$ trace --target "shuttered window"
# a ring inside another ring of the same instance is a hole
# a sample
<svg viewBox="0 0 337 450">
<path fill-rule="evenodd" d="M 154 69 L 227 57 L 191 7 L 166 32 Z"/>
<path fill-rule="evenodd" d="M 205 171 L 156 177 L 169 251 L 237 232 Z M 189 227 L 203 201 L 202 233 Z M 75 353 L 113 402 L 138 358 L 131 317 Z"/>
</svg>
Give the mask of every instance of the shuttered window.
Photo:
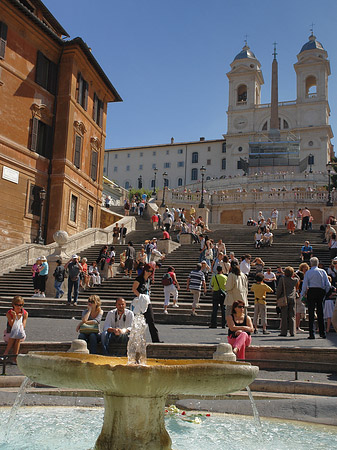
<svg viewBox="0 0 337 450">
<path fill-rule="evenodd" d="M 0 21 L 0 57 L 2 60 L 5 56 L 5 52 L 7 40 L 7 29 L 8 29 L 7 25 L 3 22 Z"/>
<path fill-rule="evenodd" d="M 92 228 L 93 226 L 93 222 L 94 210 L 93 206 L 89 205 L 88 208 L 88 217 L 87 226 L 88 228 Z"/>
<path fill-rule="evenodd" d="M 96 151 L 92 151 L 91 166 L 91 173 L 90 175 L 93 181 L 96 181 L 97 179 L 98 154 Z"/>
<path fill-rule="evenodd" d="M 31 184 L 30 183 L 29 190 L 29 198 L 28 209 L 28 213 L 39 217 L 41 205 L 40 197 L 39 195 L 42 188 L 38 186 Z"/>
<path fill-rule="evenodd" d="M 37 55 L 36 76 L 35 80 L 37 84 L 38 84 L 53 94 L 57 93 L 56 92 L 57 72 L 57 65 L 46 57 L 42 52 L 38 51 Z"/>
<path fill-rule="evenodd" d="M 83 77 L 81 73 L 79 71 L 77 81 L 78 82 L 77 89 L 78 90 L 77 97 L 77 102 L 86 110 L 87 110 L 88 100 L 88 93 L 89 87 L 88 83 Z"/>
<path fill-rule="evenodd" d="M 52 158 L 52 128 L 43 122 L 36 118 L 33 118 L 31 124 L 31 142 L 30 149 L 40 155 L 50 159 Z"/>
<path fill-rule="evenodd" d="M 74 195 L 71 195 L 70 213 L 70 221 L 75 222 L 76 222 L 77 216 L 77 211 L 78 197 Z"/>
<path fill-rule="evenodd" d="M 74 160 L 74 164 L 79 170 L 81 162 L 82 143 L 82 137 L 78 135 L 76 135 L 75 137 L 75 141 Z"/>
<path fill-rule="evenodd" d="M 94 94 L 93 111 L 93 120 L 101 127 L 102 127 L 103 121 L 103 113 L 104 105 L 103 101 L 101 101 L 96 94 Z"/>
</svg>

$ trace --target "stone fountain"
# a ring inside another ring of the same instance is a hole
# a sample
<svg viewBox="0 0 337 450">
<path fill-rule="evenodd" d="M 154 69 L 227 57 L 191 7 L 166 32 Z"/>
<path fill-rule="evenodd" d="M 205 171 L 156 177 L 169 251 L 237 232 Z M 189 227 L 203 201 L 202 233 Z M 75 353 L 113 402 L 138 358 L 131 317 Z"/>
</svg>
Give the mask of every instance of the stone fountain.
<svg viewBox="0 0 337 450">
<path fill-rule="evenodd" d="M 129 352 L 134 354 L 135 360 L 128 363 L 128 358 L 117 358 L 78 353 L 36 352 L 18 356 L 18 366 L 25 375 L 35 382 L 60 388 L 101 390 L 104 396 L 105 409 L 103 426 L 94 448 L 96 450 L 172 450 L 170 436 L 166 430 L 164 420 L 165 402 L 168 395 L 197 397 L 222 395 L 243 389 L 255 379 L 259 369 L 251 364 L 220 360 L 172 360 L 147 359 L 146 364 L 137 362 L 144 362 L 144 357 L 141 356 L 143 344 Z M 135 320 L 135 324 L 145 331 L 141 320 Z M 129 349 L 133 346 L 129 343 Z"/>
</svg>

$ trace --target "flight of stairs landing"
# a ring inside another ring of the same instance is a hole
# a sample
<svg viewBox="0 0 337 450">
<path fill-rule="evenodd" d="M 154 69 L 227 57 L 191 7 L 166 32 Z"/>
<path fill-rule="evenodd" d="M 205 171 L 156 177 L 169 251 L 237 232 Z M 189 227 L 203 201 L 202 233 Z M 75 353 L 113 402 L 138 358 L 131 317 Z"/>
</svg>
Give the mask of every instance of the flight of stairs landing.
<svg viewBox="0 0 337 450">
<path fill-rule="evenodd" d="M 186 290 L 186 282 L 188 275 L 199 260 L 200 249 L 199 244 L 181 245 L 181 246 L 171 253 L 167 255 L 161 268 L 156 270 L 154 283 L 151 289 L 151 299 L 157 323 L 182 324 L 209 325 L 212 307 L 212 294 L 209 289 L 206 296 L 201 296 L 200 307 L 197 311 L 198 316 L 191 316 L 192 295 Z M 137 272 L 133 272 L 133 279 L 124 278 L 122 272 L 117 274 L 114 278 L 104 281 L 101 285 L 79 293 L 78 307 L 66 306 L 66 298 L 59 299 L 45 298 L 32 298 L 33 290 L 30 268 L 27 266 L 0 277 L 0 314 L 5 314 L 10 304 L 9 299 L 15 295 L 22 295 L 25 299 L 25 307 L 29 312 L 31 317 L 80 318 L 89 294 L 98 294 L 102 302 L 102 307 L 105 313 L 114 307 L 116 298 L 121 296 L 125 298 L 128 303 L 133 299 L 132 284 Z M 300 250 L 305 240 L 309 240 L 313 246 L 315 254 L 325 265 L 329 265 L 329 253 L 327 249 L 327 245 L 322 243 L 323 235 L 319 230 L 307 231 L 297 231 L 295 236 L 289 235 L 284 227 L 274 232 L 274 244 L 271 248 L 254 249 L 253 238 L 256 228 L 235 225 L 231 226 L 215 226 L 208 236 L 216 242 L 221 238 L 226 243 L 227 253 L 233 251 L 238 259 L 246 253 L 251 254 L 253 259 L 258 255 L 274 271 L 279 264 L 283 267 L 290 265 L 297 269 L 300 262 Z M 164 296 L 161 281 L 163 275 L 171 264 L 175 267 L 176 275 L 181 288 L 179 292 L 179 308 L 173 308 L 171 303 L 168 309 L 169 315 L 163 313 Z M 154 232 L 149 216 L 137 219 L 137 230 L 127 235 L 127 241 L 133 240 L 137 253 L 144 241 L 153 237 L 161 238 L 162 231 Z M 280 320 L 276 313 L 276 294 L 267 294 L 268 328 L 278 328 Z M 81 257 L 87 257 L 89 263 L 96 260 L 102 245 L 97 244 L 81 252 Z M 254 305 L 253 293 L 249 292 L 249 305 L 248 312 L 252 317 Z M 128 246 L 127 245 L 116 245 L 116 262 L 119 262 L 119 255 Z M 249 286 L 254 282 L 254 267 L 249 278 Z M 218 325 L 220 325 L 220 313 L 218 313 Z M 176 233 L 172 233 L 173 240 Z"/>
</svg>

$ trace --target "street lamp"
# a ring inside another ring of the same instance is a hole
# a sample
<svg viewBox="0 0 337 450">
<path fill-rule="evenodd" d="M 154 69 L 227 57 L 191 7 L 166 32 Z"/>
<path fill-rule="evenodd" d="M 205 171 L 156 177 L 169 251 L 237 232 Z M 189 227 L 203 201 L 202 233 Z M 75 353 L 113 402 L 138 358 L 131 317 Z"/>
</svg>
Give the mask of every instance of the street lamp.
<svg viewBox="0 0 337 450">
<path fill-rule="evenodd" d="M 308 159 L 308 163 L 310 167 L 309 173 L 313 173 L 312 166 L 314 161 L 314 157 L 310 152 Z"/>
<path fill-rule="evenodd" d="M 142 175 L 140 175 L 138 179 L 138 189 L 142 189 Z"/>
<path fill-rule="evenodd" d="M 46 198 L 46 191 L 43 187 L 39 192 L 40 206 L 40 207 L 39 228 L 37 238 L 36 236 L 35 242 L 42 245 L 44 244 L 44 240 L 42 234 L 42 226 L 43 208 L 43 204 Z"/>
<path fill-rule="evenodd" d="M 201 201 L 199 205 L 199 208 L 203 208 L 205 207 L 204 202 L 204 177 L 206 170 L 206 169 L 203 165 L 200 169 L 201 174 L 202 178 L 202 182 L 201 197 Z"/>
<path fill-rule="evenodd" d="M 156 194 L 156 177 L 158 170 L 156 167 L 152 170 L 154 170 L 154 183 L 152 195 L 155 196 Z"/>
<path fill-rule="evenodd" d="M 328 200 L 326 204 L 328 206 L 333 206 L 333 204 L 331 198 L 331 175 L 330 177 L 332 165 L 330 161 L 326 166 L 328 173 Z"/>
<path fill-rule="evenodd" d="M 161 207 L 165 207 L 165 197 L 166 181 L 166 177 L 168 176 L 167 172 L 164 172 L 163 175 L 164 184 L 163 187 L 163 196 L 162 200 Z"/>
</svg>

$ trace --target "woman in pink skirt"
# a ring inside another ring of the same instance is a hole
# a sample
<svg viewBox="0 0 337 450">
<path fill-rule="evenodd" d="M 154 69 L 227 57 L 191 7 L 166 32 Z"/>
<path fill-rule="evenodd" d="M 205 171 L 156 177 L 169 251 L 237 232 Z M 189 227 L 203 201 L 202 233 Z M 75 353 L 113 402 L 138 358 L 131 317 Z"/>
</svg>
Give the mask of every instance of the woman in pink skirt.
<svg viewBox="0 0 337 450">
<path fill-rule="evenodd" d="M 242 300 L 238 300 L 233 302 L 232 308 L 231 315 L 227 316 L 227 323 L 229 328 L 228 333 L 228 342 L 233 346 L 233 351 L 237 356 L 238 359 L 245 359 L 245 350 L 251 343 L 251 334 L 254 330 L 251 318 L 245 313 L 245 305 Z"/>
</svg>

